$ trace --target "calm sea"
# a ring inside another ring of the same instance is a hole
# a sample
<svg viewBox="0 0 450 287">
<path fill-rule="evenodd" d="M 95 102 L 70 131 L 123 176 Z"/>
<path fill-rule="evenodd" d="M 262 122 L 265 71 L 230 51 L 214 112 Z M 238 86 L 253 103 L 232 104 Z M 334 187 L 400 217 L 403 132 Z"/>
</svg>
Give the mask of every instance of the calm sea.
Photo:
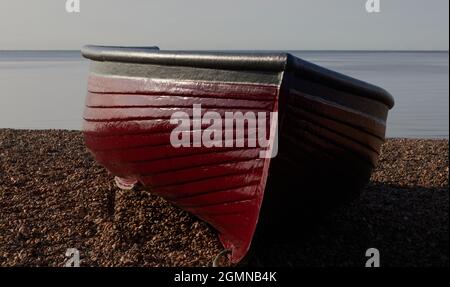
<svg viewBox="0 0 450 287">
<path fill-rule="evenodd" d="M 380 86 L 388 90 L 395 97 L 396 105 L 389 115 L 387 137 L 449 138 L 449 52 L 441 52 L 312 52 L 290 51 L 294 54 L 304 59 L 337 71 Z M 86 86 L 86 80 L 88 72 L 88 63 L 80 57 L 79 52 L 55 51 L 38 52 L 8 51 L 0 51 L 0 128 L 50 129 L 80 129 Z"/>
</svg>

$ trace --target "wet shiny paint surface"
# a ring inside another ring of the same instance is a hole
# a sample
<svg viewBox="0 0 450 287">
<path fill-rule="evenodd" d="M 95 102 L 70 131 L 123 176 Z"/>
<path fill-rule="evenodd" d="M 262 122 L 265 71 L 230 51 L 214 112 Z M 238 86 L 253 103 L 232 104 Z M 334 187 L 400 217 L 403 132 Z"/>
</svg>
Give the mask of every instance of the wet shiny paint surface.
<svg viewBox="0 0 450 287">
<path fill-rule="evenodd" d="M 175 148 L 170 143 L 170 133 L 175 126 L 169 122 L 171 114 L 176 111 L 185 111 L 189 113 L 193 103 L 202 105 L 202 112 L 215 111 L 222 115 L 226 112 L 242 111 L 267 112 L 276 111 L 277 104 L 278 86 L 271 84 L 239 84 L 233 83 L 176 81 L 90 75 L 84 118 L 85 143 L 99 163 L 103 165 L 114 175 L 128 179 L 136 179 L 153 193 L 160 195 L 211 224 L 218 232 L 224 247 L 232 250 L 232 261 L 238 263 L 247 252 L 254 233 L 264 192 L 270 160 L 258 158 L 261 148 L 235 147 L 189 147 Z M 246 128 L 244 136 L 247 137 L 256 131 Z"/>
</svg>

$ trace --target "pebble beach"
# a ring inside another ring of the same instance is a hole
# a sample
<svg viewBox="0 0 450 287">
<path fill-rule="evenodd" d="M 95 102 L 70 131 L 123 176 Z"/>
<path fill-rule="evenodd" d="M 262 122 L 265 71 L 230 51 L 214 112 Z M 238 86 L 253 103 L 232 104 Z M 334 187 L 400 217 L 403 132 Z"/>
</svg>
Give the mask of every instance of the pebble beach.
<svg viewBox="0 0 450 287">
<path fill-rule="evenodd" d="M 116 187 L 112 176 L 95 162 L 84 146 L 82 134 L 78 131 L 48 130 L 22 130 L 0 129 L 0 266 L 63 266 L 67 259 L 65 253 L 68 248 L 77 248 L 80 252 L 82 266 L 210 266 L 213 259 L 222 249 L 214 231 L 206 224 L 155 195 L 143 190 L 121 191 Z M 332 211 L 307 228 L 293 225 L 301 234 L 293 240 L 271 241 L 256 237 L 250 256 L 244 264 L 248 266 L 350 266 L 363 267 L 366 260 L 365 249 L 376 248 L 381 252 L 381 266 L 449 266 L 449 149 L 448 140 L 402 139 L 388 139 L 382 149 L 378 166 L 359 198 Z"/>
</svg>

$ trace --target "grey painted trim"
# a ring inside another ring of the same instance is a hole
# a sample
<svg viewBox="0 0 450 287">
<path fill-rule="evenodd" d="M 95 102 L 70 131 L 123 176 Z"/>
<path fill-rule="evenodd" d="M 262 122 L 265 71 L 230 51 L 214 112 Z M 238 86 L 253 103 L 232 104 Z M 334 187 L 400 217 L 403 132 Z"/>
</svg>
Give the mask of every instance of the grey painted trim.
<svg viewBox="0 0 450 287">
<path fill-rule="evenodd" d="M 93 61 L 91 64 L 91 72 L 100 75 L 107 75 L 131 77 L 151 78 L 158 79 L 168 79 L 184 81 L 184 80 L 201 81 L 214 81 L 259 84 L 270 84 L 280 86 L 283 72 L 271 71 L 231 70 L 213 69 L 187 67 L 171 66 L 148 64 L 121 63 L 117 62 L 103 62 Z"/>
</svg>

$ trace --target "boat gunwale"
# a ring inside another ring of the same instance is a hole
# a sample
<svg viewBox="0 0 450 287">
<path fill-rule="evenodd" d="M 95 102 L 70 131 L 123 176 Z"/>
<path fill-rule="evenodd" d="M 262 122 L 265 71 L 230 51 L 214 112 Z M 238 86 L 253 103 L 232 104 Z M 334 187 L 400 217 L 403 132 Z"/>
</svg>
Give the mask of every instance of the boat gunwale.
<svg viewBox="0 0 450 287">
<path fill-rule="evenodd" d="M 394 105 L 394 100 L 391 94 L 382 88 L 322 67 L 301 59 L 289 53 L 281 52 L 235 52 L 213 51 L 182 51 L 170 50 L 162 51 L 157 47 L 131 47 L 86 45 L 81 50 L 82 55 L 90 60 L 102 62 L 114 62 L 148 64 L 175 66 L 183 66 L 216 69 L 243 70 L 254 70 L 280 72 L 286 71 L 336 89 L 349 92 L 384 103 L 390 110 Z"/>
<path fill-rule="evenodd" d="M 125 47 L 103 46 L 86 45 L 82 48 L 81 52 L 84 57 L 96 61 L 105 61 L 129 63 L 151 64 L 175 66 L 183 66 L 207 68 L 218 69 L 226 69 L 241 70 L 239 69 L 270 71 L 275 71 L 280 72 L 284 70 L 287 59 L 287 53 L 241 52 L 209 51 L 185 51 L 169 50 L 163 51 L 155 47 L 142 48 L 138 47 Z"/>
</svg>

